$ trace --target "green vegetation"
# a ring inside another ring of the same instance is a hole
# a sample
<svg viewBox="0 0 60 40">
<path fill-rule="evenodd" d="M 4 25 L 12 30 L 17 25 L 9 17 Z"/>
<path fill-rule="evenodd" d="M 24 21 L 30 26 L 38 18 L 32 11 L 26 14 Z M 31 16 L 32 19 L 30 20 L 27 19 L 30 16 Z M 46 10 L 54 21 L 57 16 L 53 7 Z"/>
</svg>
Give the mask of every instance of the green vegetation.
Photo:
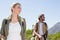
<svg viewBox="0 0 60 40">
<path fill-rule="evenodd" d="M 32 30 L 26 30 L 26 39 L 29 40 L 31 39 L 32 35 Z"/>
<path fill-rule="evenodd" d="M 59 32 L 55 34 L 50 34 L 47 39 L 50 40 L 60 40 L 60 32 Z"/>
<path fill-rule="evenodd" d="M 60 32 L 55 34 L 50 34 L 47 39 L 48 40 L 60 40 Z M 29 40 L 31 39 L 32 35 L 32 30 L 26 30 L 26 39 Z"/>
</svg>

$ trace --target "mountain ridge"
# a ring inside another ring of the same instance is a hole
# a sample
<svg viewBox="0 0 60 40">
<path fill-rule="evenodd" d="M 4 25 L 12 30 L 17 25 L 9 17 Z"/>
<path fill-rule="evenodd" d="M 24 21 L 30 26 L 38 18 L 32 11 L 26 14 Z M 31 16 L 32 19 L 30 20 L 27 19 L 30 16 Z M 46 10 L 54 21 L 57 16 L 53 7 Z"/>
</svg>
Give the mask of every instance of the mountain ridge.
<svg viewBox="0 0 60 40">
<path fill-rule="evenodd" d="M 60 22 L 57 22 L 53 27 L 48 30 L 48 34 L 53 34 L 59 32 L 60 32 Z"/>
</svg>

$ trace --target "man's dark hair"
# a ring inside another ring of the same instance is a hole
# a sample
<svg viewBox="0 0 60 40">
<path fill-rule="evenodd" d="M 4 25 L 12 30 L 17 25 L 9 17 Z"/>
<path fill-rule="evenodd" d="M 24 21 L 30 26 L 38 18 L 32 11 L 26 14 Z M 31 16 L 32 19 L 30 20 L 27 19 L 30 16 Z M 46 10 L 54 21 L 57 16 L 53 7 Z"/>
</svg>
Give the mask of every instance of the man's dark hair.
<svg viewBox="0 0 60 40">
<path fill-rule="evenodd" d="M 39 18 L 43 18 L 41 17 L 45 15 L 43 14 L 41 14 L 38 18 L 39 21 L 41 19 Z"/>
</svg>

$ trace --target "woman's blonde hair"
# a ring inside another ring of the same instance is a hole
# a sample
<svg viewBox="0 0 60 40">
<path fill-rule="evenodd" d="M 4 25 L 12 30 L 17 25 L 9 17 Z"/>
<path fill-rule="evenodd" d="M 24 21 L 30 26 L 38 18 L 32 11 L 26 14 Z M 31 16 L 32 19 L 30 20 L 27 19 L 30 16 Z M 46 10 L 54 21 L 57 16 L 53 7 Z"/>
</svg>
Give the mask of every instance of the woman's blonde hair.
<svg viewBox="0 0 60 40">
<path fill-rule="evenodd" d="M 11 6 L 11 11 L 12 13 L 13 11 L 12 7 L 13 8 L 17 7 L 16 6 L 16 5 L 20 5 L 21 7 L 21 4 L 19 3 L 13 3 Z"/>
</svg>

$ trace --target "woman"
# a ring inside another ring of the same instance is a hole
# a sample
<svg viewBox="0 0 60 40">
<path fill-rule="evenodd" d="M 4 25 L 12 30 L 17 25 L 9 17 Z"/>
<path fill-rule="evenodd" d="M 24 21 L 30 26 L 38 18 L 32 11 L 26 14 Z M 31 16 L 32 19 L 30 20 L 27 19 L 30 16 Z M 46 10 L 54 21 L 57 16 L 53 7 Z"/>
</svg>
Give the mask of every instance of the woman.
<svg viewBox="0 0 60 40">
<path fill-rule="evenodd" d="M 14 3 L 11 7 L 11 16 L 6 19 L 4 19 L 2 23 L 1 34 L 1 39 L 6 40 L 25 40 L 25 36 L 26 24 L 25 19 L 19 16 L 19 15 L 21 12 L 21 4 L 19 3 Z"/>
</svg>

